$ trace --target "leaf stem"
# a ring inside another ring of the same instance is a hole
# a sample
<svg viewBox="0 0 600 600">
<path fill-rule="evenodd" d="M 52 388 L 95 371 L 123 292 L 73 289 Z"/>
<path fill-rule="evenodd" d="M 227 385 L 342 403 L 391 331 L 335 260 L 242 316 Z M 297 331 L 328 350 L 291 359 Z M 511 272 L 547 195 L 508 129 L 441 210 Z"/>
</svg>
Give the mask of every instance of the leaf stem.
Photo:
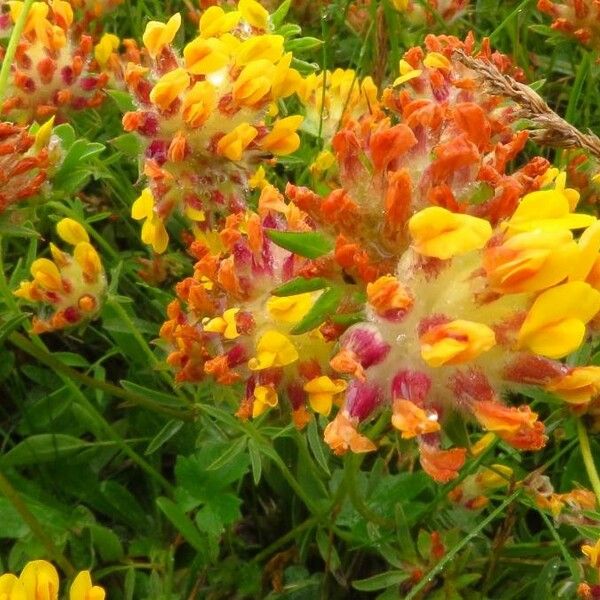
<svg viewBox="0 0 600 600">
<path fill-rule="evenodd" d="M 27 19 L 33 0 L 25 0 L 20 13 L 16 21 L 13 29 L 11 33 L 2 64 L 0 68 L 0 102 L 4 99 L 6 89 L 11 66 L 12 66 L 20 38 L 26 23 Z"/>
<path fill-rule="evenodd" d="M 42 544 L 53 561 L 57 563 L 65 573 L 70 577 L 75 576 L 76 570 L 73 566 L 56 545 L 35 516 L 30 510 L 19 493 L 5 476 L 0 471 L 0 493 L 10 502 L 34 535 Z"/>
<path fill-rule="evenodd" d="M 579 443 L 584 464 L 591 484 L 597 499 L 598 504 L 600 507 L 600 479 L 592 454 L 588 435 L 581 418 L 577 419 L 577 428 Z"/>
<path fill-rule="evenodd" d="M 472 539 L 481 533 L 481 531 L 499 515 L 504 511 L 504 509 L 512 503 L 522 491 L 522 488 L 517 489 L 471 531 L 455 546 L 417 583 L 406 596 L 403 600 L 411 600 L 417 596 L 433 579 L 439 572 L 443 570 Z"/>
</svg>

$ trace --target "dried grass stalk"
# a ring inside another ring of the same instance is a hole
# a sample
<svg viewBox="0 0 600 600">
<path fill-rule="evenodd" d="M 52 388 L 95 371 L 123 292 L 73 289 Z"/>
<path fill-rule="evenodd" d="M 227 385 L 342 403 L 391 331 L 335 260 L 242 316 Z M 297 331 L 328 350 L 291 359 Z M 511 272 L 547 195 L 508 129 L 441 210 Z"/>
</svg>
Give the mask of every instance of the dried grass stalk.
<svg viewBox="0 0 600 600">
<path fill-rule="evenodd" d="M 592 133 L 583 133 L 556 114 L 538 94 L 528 86 L 518 82 L 508 75 L 501 73 L 491 62 L 471 57 L 461 50 L 456 50 L 454 56 L 457 60 L 476 73 L 487 90 L 491 93 L 503 96 L 512 99 L 520 108 L 520 115 L 532 122 L 531 137 L 538 144 L 557 148 L 586 150 L 598 160 L 600 160 L 600 139 Z"/>
</svg>

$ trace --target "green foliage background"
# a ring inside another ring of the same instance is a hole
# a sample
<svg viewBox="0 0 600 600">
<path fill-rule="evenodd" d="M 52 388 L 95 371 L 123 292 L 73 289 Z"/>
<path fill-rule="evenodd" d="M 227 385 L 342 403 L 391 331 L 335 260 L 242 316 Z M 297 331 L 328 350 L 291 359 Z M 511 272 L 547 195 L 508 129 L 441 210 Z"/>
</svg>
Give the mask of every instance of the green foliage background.
<svg viewBox="0 0 600 600">
<path fill-rule="evenodd" d="M 446 494 L 462 480 L 440 487 L 414 467 L 411 447 L 390 434 L 377 456 L 334 458 L 321 441 L 323 424 L 313 420 L 304 434 L 267 416 L 246 424 L 233 417 L 238 401 L 231 390 L 185 385 L 174 389 L 157 336 L 174 283 L 191 270 L 191 263 L 174 241 L 169 256 L 170 278 L 158 289 L 139 278 L 140 258 L 150 257 L 128 212 L 139 190 L 136 139 L 121 132 L 120 113 L 127 98 L 117 92 L 101 109 L 81 112 L 59 130 L 69 153 L 55 180 L 52 201 L 21 209 L 0 220 L 2 276 L 0 288 L 0 570 L 19 570 L 28 559 L 46 557 L 69 567 L 90 568 L 113 600 L 219 598 L 315 599 L 328 598 L 529 599 L 572 598 L 583 575 L 579 547 L 582 541 L 598 538 L 598 527 L 559 525 L 516 486 L 497 494 L 485 510 L 472 513 L 449 503 Z M 349 66 L 366 76 L 384 64 L 386 78 L 394 77 L 401 54 L 430 32 L 485 35 L 520 66 L 555 111 L 581 129 L 600 131 L 599 65 L 587 49 L 552 32 L 532 1 L 477 0 L 463 18 L 449 26 L 437 22 L 430 30 L 409 28 L 386 0 L 381 1 L 385 17 L 384 34 L 375 27 L 376 1 L 372 5 L 372 20 L 361 36 L 346 24 L 347 0 L 335 0 L 322 8 L 311 2 L 312 22 L 302 22 L 303 34 L 325 40 L 324 44 L 309 42 L 298 50 L 307 67 Z M 11 295 L 63 215 L 85 221 L 110 275 L 111 289 L 100 319 L 78 331 L 35 338 L 28 335 L 28 320 Z M 558 491 L 589 484 L 580 456 L 574 422 L 562 405 L 541 394 L 527 400 L 545 419 L 551 440 L 544 452 L 522 455 L 500 443 L 465 467 L 463 478 L 480 465 L 501 462 L 513 468 L 517 481 L 536 470 L 550 477 Z M 105 30 L 140 40 L 146 21 L 189 10 L 184 1 L 135 0 L 124 3 L 104 20 Z M 310 140 L 277 171 L 281 179 L 303 183 L 319 145 Z M 588 347 L 570 359 L 573 364 L 600 364 L 595 348 Z M 471 431 L 458 421 L 449 429 L 455 441 L 465 441 Z M 445 550 L 440 557 L 432 546 L 432 532 L 439 532 Z M 550 156 L 559 165 L 565 159 L 560 152 Z M 386 416 L 371 427 L 381 432 Z M 416 571 L 424 575 L 415 587 Z M 531 147 L 530 154 L 549 151 Z"/>
</svg>

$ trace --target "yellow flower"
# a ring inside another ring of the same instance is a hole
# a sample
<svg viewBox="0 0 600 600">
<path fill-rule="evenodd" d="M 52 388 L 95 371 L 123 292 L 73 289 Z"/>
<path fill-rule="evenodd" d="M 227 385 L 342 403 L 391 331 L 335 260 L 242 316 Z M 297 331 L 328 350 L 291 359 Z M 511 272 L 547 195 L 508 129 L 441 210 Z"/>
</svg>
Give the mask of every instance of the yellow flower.
<svg viewBox="0 0 600 600">
<path fill-rule="evenodd" d="M 242 14 L 238 11 L 225 12 L 220 6 L 211 6 L 201 14 L 199 26 L 201 37 L 205 38 L 216 37 L 229 32 L 238 24 Z"/>
<path fill-rule="evenodd" d="M 480 484 L 484 490 L 490 490 L 507 485 L 513 474 L 513 470 L 509 467 L 501 464 L 493 464 L 490 468 L 484 467 L 481 473 L 477 477 Z"/>
<path fill-rule="evenodd" d="M 430 329 L 420 337 L 421 355 L 424 361 L 431 367 L 460 364 L 471 361 L 492 348 L 496 343 L 494 331 L 486 325 L 470 321 L 460 319 L 451 322 L 438 325 Z"/>
<path fill-rule="evenodd" d="M 0 577 L 0 600 L 28 600 L 22 583 L 14 574 L 5 574 Z"/>
<path fill-rule="evenodd" d="M 243 152 L 257 135 L 258 131 L 247 123 L 242 123 L 220 139 L 217 145 L 217 154 L 224 156 L 230 160 L 235 161 L 241 160 Z"/>
<path fill-rule="evenodd" d="M 75 260 L 80 266 L 84 275 L 88 281 L 95 281 L 99 274 L 102 273 L 102 264 L 98 254 L 92 245 L 87 242 L 83 241 L 75 245 L 74 256 Z"/>
<path fill-rule="evenodd" d="M 395 79 L 393 83 L 394 87 L 402 84 L 413 79 L 420 77 L 423 71 L 419 69 L 411 69 L 411 70 Z"/>
<path fill-rule="evenodd" d="M 282 367 L 294 363 L 299 357 L 298 351 L 289 339 L 282 334 L 274 330 L 270 330 L 265 333 L 258 339 L 256 357 L 250 359 L 248 363 L 248 368 L 254 371 L 275 367 Z"/>
<path fill-rule="evenodd" d="M 451 62 L 442 54 L 437 52 L 429 52 L 423 60 L 424 67 L 450 70 L 452 66 Z"/>
<path fill-rule="evenodd" d="M 120 40 L 115 34 L 105 33 L 96 45 L 94 49 L 94 55 L 99 65 L 103 67 L 107 64 L 109 59 L 113 52 L 117 50 L 120 44 Z"/>
<path fill-rule="evenodd" d="M 28 562 L 21 572 L 19 579 L 22 583 L 26 593 L 26 598 L 33 600 L 57 600 L 59 587 L 59 577 L 55 567 L 51 564 L 42 560 Z"/>
<path fill-rule="evenodd" d="M 74 246 L 81 242 L 89 242 L 89 237 L 86 231 L 82 225 L 73 219 L 69 218 L 63 218 L 57 224 L 56 229 L 59 237 L 68 243 Z"/>
<path fill-rule="evenodd" d="M 507 224 L 509 234 L 514 234 L 523 231 L 530 231 L 536 229 L 550 230 L 565 229 L 577 229 L 587 227 L 595 221 L 594 216 L 576 213 L 572 213 L 568 196 L 562 191 L 556 190 L 543 190 L 530 193 L 523 197 L 520 203 Z"/>
<path fill-rule="evenodd" d="M 216 106 L 216 94 L 215 89 L 211 83 L 207 81 L 202 81 L 194 84 L 185 96 L 182 104 L 183 114 L 183 118 L 190 127 L 199 127 L 207 121 Z"/>
<path fill-rule="evenodd" d="M 269 408 L 277 407 L 278 401 L 278 397 L 277 393 L 272 385 L 261 385 L 255 387 L 253 395 L 254 397 L 253 402 L 252 415 L 253 419 L 259 416 Z"/>
<path fill-rule="evenodd" d="M 334 155 L 331 151 L 327 150 L 322 150 L 317 156 L 314 161 L 310 166 L 311 173 L 316 174 L 322 173 L 326 171 L 334 165 L 336 160 Z"/>
<path fill-rule="evenodd" d="M 401 432 L 402 439 L 410 439 L 419 436 L 440 431 L 441 427 L 437 419 L 437 414 L 430 415 L 424 410 L 412 402 L 401 398 L 396 398 L 393 403 L 392 425 Z"/>
<path fill-rule="evenodd" d="M 302 83 L 302 78 L 300 74 L 297 70 L 290 68 L 291 63 L 293 56 L 291 52 L 287 52 L 278 62 L 272 75 L 271 82 L 271 94 L 273 99 L 286 98 L 298 90 Z"/>
<path fill-rule="evenodd" d="M 104 600 L 106 595 L 105 591 L 102 587 L 93 585 L 89 571 L 82 571 L 75 578 L 71 586 L 69 594 L 69 600 Z"/>
<path fill-rule="evenodd" d="M 347 388 L 347 383 L 342 379 L 336 379 L 334 380 L 327 376 L 319 376 L 309 381 L 305 384 L 303 389 L 308 394 L 311 407 L 316 412 L 325 416 L 329 415 L 333 404 Z"/>
<path fill-rule="evenodd" d="M 73 9 L 70 3 L 64 0 L 51 0 L 49 3 L 55 18 L 55 21 L 65 30 L 70 27 L 73 22 L 74 15 L 73 13 Z"/>
<path fill-rule="evenodd" d="M 270 297 L 267 302 L 267 309 L 273 319 L 287 323 L 296 323 L 302 319 L 308 312 L 312 306 L 313 302 L 313 295 L 310 293 L 303 293 L 292 296 L 282 297 Z"/>
<path fill-rule="evenodd" d="M 588 558 L 590 566 L 594 568 L 600 568 L 600 538 L 593 546 L 587 545 L 583 545 L 581 548 L 583 554 Z"/>
<path fill-rule="evenodd" d="M 274 68 L 270 62 L 264 59 L 252 62 L 243 68 L 236 80 L 233 86 L 233 97 L 236 102 L 244 106 L 253 107 L 265 101 L 268 97 L 272 83 L 272 73 Z"/>
<path fill-rule="evenodd" d="M 44 258 L 40 258 L 35 260 L 32 264 L 30 270 L 35 282 L 42 287 L 48 290 L 58 290 L 61 288 L 62 280 L 59 270 L 55 263 L 48 259 Z"/>
<path fill-rule="evenodd" d="M 184 47 L 184 57 L 186 67 L 191 74 L 198 75 L 203 75 L 217 71 L 223 67 L 228 63 L 229 59 L 227 48 L 224 43 L 215 38 L 206 39 L 198 37 Z"/>
<path fill-rule="evenodd" d="M 565 229 L 549 230 L 537 229 L 520 233 L 509 238 L 499 245 L 486 249 L 484 256 L 483 265 L 492 289 L 503 294 L 539 291 L 565 280 L 577 262 L 581 253 L 569 230 Z"/>
<path fill-rule="evenodd" d="M 569 281 L 586 280 L 599 256 L 600 248 L 600 221 L 596 221 L 583 232 L 578 242 L 579 255 L 573 263 L 569 277 Z"/>
<path fill-rule="evenodd" d="M 145 219 L 142 229 L 141 237 L 143 242 L 152 246 L 155 252 L 160 253 L 164 252 L 168 243 L 168 235 L 162 221 L 154 210 L 154 198 L 150 189 L 145 187 L 140 196 L 133 204 L 131 214 L 132 218 L 136 220 L 141 220 Z"/>
<path fill-rule="evenodd" d="M 425 256 L 446 259 L 483 247 L 492 236 L 492 228 L 488 221 L 468 215 L 453 213 L 441 207 L 434 206 L 422 210 L 414 215 L 409 221 L 409 230 L 413 240 L 413 246 L 416 252 Z"/>
<path fill-rule="evenodd" d="M 35 140 L 34 149 L 38 151 L 47 146 L 50 140 L 52 133 L 55 117 L 51 117 L 51 118 L 38 128 L 35 134 Z"/>
<path fill-rule="evenodd" d="M 155 85 L 150 93 L 150 99 L 155 105 L 164 110 L 168 109 L 175 100 L 190 84 L 190 77 L 184 68 L 178 68 L 167 73 L 161 77 Z"/>
<path fill-rule="evenodd" d="M 237 329 L 235 318 L 240 309 L 238 308 L 231 308 L 226 310 L 225 310 L 222 317 L 217 317 L 210 320 L 204 325 L 204 331 L 218 333 L 222 334 L 225 339 L 231 340 L 236 338 L 240 335 Z"/>
<path fill-rule="evenodd" d="M 547 390 L 553 392 L 563 400 L 568 403 L 574 405 L 584 405 L 588 403 L 600 393 L 600 367 L 597 366 L 575 367 L 570 373 L 552 382 L 546 386 Z"/>
<path fill-rule="evenodd" d="M 143 42 L 151 57 L 155 57 L 161 52 L 164 47 L 172 42 L 181 25 L 181 15 L 177 13 L 170 18 L 166 24 L 158 21 L 150 21 L 146 27 L 143 36 Z"/>
<path fill-rule="evenodd" d="M 251 189 L 262 189 L 268 184 L 264 167 L 261 164 L 248 181 L 248 185 L 249 185 Z"/>
<path fill-rule="evenodd" d="M 578 348 L 584 339 L 587 323 L 600 311 L 600 292 L 592 288 L 589 284 L 577 281 L 564 284 L 547 290 L 540 294 L 533 304 L 518 334 L 518 342 L 520 347 L 525 347 L 535 353 L 552 358 L 561 358 Z"/>
<path fill-rule="evenodd" d="M 471 447 L 471 452 L 472 456 L 477 457 L 483 453 L 494 441 L 496 439 L 496 435 L 492 432 L 487 432 L 474 444 Z"/>
<path fill-rule="evenodd" d="M 282 35 L 268 34 L 250 37 L 239 46 L 236 57 L 236 63 L 240 66 L 246 65 L 257 60 L 266 60 L 273 65 L 282 57 L 284 45 L 284 39 Z"/>
<path fill-rule="evenodd" d="M 291 153 L 298 149 L 300 142 L 299 136 L 296 132 L 303 120 L 303 116 L 294 115 L 276 121 L 271 132 L 264 137 L 260 143 L 261 147 L 266 150 L 278 155 L 286 155 Z"/>
<path fill-rule="evenodd" d="M 268 23 L 269 15 L 268 11 L 255 0 L 240 0 L 238 7 L 243 19 L 253 27 L 260 29 L 266 29 Z"/>
</svg>

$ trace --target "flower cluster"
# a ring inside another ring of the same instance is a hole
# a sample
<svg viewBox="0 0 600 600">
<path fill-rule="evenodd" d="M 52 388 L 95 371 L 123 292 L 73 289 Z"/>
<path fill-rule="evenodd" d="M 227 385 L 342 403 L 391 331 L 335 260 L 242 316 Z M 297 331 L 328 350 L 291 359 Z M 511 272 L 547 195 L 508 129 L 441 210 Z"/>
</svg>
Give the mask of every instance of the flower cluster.
<svg viewBox="0 0 600 600">
<path fill-rule="evenodd" d="M 124 114 L 124 130 L 137 132 L 143 140 L 144 168 L 149 184 L 132 208 L 134 219 L 143 220 L 142 239 L 160 253 L 164 251 L 168 238 L 164 223 L 174 211 L 182 212 L 198 229 L 213 229 L 222 223 L 223 217 L 245 208 L 248 177 L 259 158 L 292 153 L 299 145 L 298 128 L 303 118 L 294 115 L 278 118 L 277 101 L 293 94 L 301 83 L 301 75 L 291 66 L 292 54 L 284 51 L 284 37 L 272 32 L 269 13 L 254 0 L 240 0 L 236 11 L 225 12 L 219 6 L 212 6 L 202 13 L 199 22 L 199 35 L 183 47 L 183 56 L 171 45 L 182 21 L 178 13 L 166 23 L 149 22 L 143 37 L 149 60 L 149 67 L 129 63 L 124 79 L 140 109 Z"/>
<path fill-rule="evenodd" d="M 339 405 L 323 436 L 335 453 L 371 451 L 377 446 L 358 429 L 361 423 L 383 409 L 391 410 L 391 425 L 404 440 L 416 440 L 423 469 L 439 483 L 455 479 L 467 456 L 467 448 L 447 448 L 442 427 L 445 417 L 457 411 L 518 450 L 539 450 L 546 442 L 545 427 L 528 405 L 508 406 L 501 398 L 502 391 L 538 385 L 564 400 L 575 411 L 596 414 L 600 383 L 599 366 L 568 367 L 560 361 L 584 342 L 600 309 L 600 225 L 593 216 L 575 211 L 580 194 L 566 186 L 565 174 L 549 168 L 546 159 L 536 158 L 510 174 L 507 165 L 523 148 L 528 135 L 515 131 L 515 110 L 509 103 L 481 91 L 470 71 L 452 59 L 457 47 L 474 55 L 474 40 L 428 36 L 425 50 L 413 47 L 400 62 L 400 77 L 358 116 L 348 115 L 332 143 L 339 181 L 328 181 L 334 189 L 324 198 L 307 188 L 287 185 L 288 201 L 264 180 L 257 213 L 243 210 L 229 216 L 219 233 L 204 234 L 189 248 L 197 260 L 194 276 L 180 283 L 161 335 L 170 348 L 169 361 L 182 381 L 199 381 L 209 376 L 221 384 L 244 383 L 245 389 L 238 416 L 255 417 L 278 404 L 284 392 L 297 425 L 306 423 L 308 407 L 326 417 Z M 481 472 L 458 488 L 453 499 L 473 509 L 485 505 L 486 491 L 503 484 L 497 473 Z M 314 240 L 333 240 L 334 251 L 306 252 L 301 245 L 290 246 L 290 239 Z M 477 55 L 509 72 L 511 63 L 484 43 Z"/>
<path fill-rule="evenodd" d="M 581 43 L 600 49 L 600 6 L 596 0 L 566 0 L 562 2 L 555 2 L 551 0 L 538 0 L 538 9 L 552 17 L 553 21 L 551 27 L 577 39 Z"/>
<path fill-rule="evenodd" d="M 0 574 L 0 598 L 7 600 L 58 600 L 60 581 L 59 575 L 55 567 L 49 562 L 42 560 L 36 560 L 26 564 L 18 577 L 12 573 Z M 78 573 L 71 585 L 69 591 L 69 600 L 104 600 L 106 596 L 104 589 L 98 585 L 93 585 L 90 573 L 86 570 Z"/>
<path fill-rule="evenodd" d="M 58 159 L 58 150 L 51 139 L 52 125 L 52 119 L 33 133 L 27 128 L 6 122 L 0 122 L 0 213 L 4 212 L 8 207 L 40 193 L 48 178 L 48 170 Z"/>
<path fill-rule="evenodd" d="M 71 109 L 81 109 L 98 106 L 103 100 L 103 89 L 109 76 L 95 72 L 92 54 L 93 46 L 92 38 L 87 35 L 73 35 L 73 10 L 71 4 L 64 0 L 53 0 L 49 2 L 34 2 L 29 9 L 24 29 L 11 70 L 7 94 L 0 108 L 1 113 L 18 122 L 27 123 L 35 119 L 46 119 L 54 114 L 63 117 Z M 10 3 L 10 17 L 14 23 L 23 9 L 23 2 L 16 0 Z"/>
<path fill-rule="evenodd" d="M 33 333 L 42 333 L 61 329 L 79 324 L 95 316 L 99 309 L 106 290 L 106 279 L 99 255 L 90 243 L 88 234 L 78 222 L 69 218 L 63 218 L 56 226 L 57 233 L 62 240 L 74 247 L 72 254 L 63 251 L 51 243 L 50 250 L 52 258 L 38 258 L 32 264 L 30 270 L 33 281 L 23 281 L 18 290 L 14 292 L 17 297 L 40 306 L 39 315 L 33 318 Z"/>
</svg>

